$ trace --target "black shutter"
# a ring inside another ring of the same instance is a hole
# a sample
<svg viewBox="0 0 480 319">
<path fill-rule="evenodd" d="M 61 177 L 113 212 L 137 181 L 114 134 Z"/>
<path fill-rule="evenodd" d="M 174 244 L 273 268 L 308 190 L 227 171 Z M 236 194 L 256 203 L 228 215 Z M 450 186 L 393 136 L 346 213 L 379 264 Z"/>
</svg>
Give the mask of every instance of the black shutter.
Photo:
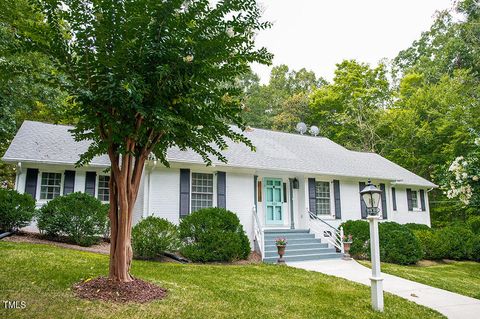
<svg viewBox="0 0 480 319">
<path fill-rule="evenodd" d="M 337 219 L 341 219 L 341 208 L 340 189 L 340 185 L 339 180 L 333 180 L 334 192 L 335 211 L 335 218 Z"/>
<path fill-rule="evenodd" d="M 85 193 L 91 195 L 91 196 L 95 196 L 96 177 L 96 172 L 86 172 L 85 187 Z"/>
<path fill-rule="evenodd" d="M 180 169 L 180 193 L 179 214 L 180 218 L 182 218 L 188 215 L 189 215 L 190 209 L 190 170 L 188 169 Z"/>
<path fill-rule="evenodd" d="M 75 171 L 67 170 L 66 170 L 64 174 L 64 186 L 63 195 L 67 195 L 74 192 L 75 176 Z"/>
<path fill-rule="evenodd" d="M 388 216 L 386 192 L 386 188 L 385 184 L 381 183 L 380 186 L 381 193 L 382 211 L 382 218 L 387 220 Z"/>
<path fill-rule="evenodd" d="M 397 210 L 396 197 L 396 190 L 393 186 L 391 189 L 392 190 L 392 194 L 393 210 L 395 211 Z"/>
<path fill-rule="evenodd" d="M 407 199 L 408 211 L 413 211 L 412 193 L 411 189 L 407 188 L 406 191 L 407 195 Z"/>
<path fill-rule="evenodd" d="M 256 175 L 254 175 L 254 201 L 255 209 L 258 210 L 257 206 L 258 202 L 257 195 L 257 186 L 258 176 Z"/>
<path fill-rule="evenodd" d="M 360 199 L 361 213 L 361 217 L 362 219 L 366 219 L 367 215 L 367 211 L 365 202 L 363 200 L 361 195 L 360 194 Z M 365 182 L 359 182 L 359 190 L 362 191 L 365 187 L 366 186 Z"/>
<path fill-rule="evenodd" d="M 308 178 L 308 183 L 309 203 L 309 209 L 312 213 L 316 214 L 316 186 L 315 179 L 313 178 Z"/>
<path fill-rule="evenodd" d="M 226 173 L 224 172 L 219 172 L 221 171 L 217 172 L 217 207 L 224 208 L 226 208 Z"/>
<path fill-rule="evenodd" d="M 39 170 L 37 169 L 28 168 L 27 171 L 26 176 L 25 189 L 25 193 L 30 194 L 36 201 L 36 195 L 38 176 Z"/>
<path fill-rule="evenodd" d="M 425 198 L 425 194 L 424 190 L 420 190 L 420 197 L 421 209 L 422 211 L 426 211 Z"/>
<path fill-rule="evenodd" d="M 283 183 L 283 202 L 286 203 L 287 201 L 287 184 L 285 183 Z"/>
</svg>

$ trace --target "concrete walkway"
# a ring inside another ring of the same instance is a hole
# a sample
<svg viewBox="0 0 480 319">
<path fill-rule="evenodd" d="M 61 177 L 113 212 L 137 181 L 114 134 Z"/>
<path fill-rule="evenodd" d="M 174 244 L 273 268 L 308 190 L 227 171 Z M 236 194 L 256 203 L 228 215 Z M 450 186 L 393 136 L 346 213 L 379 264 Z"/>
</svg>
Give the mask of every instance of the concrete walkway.
<svg viewBox="0 0 480 319">
<path fill-rule="evenodd" d="M 449 318 L 469 319 L 470 318 L 480 318 L 480 300 L 415 282 L 395 276 L 382 273 L 384 290 L 391 293 L 419 304 L 436 310 Z M 348 280 L 367 285 L 370 285 L 371 270 L 355 261 L 354 260 L 346 261 L 339 259 L 328 259 L 315 261 L 295 262 L 286 263 L 290 266 L 307 270 L 320 272 L 325 274 L 343 278 Z"/>
</svg>

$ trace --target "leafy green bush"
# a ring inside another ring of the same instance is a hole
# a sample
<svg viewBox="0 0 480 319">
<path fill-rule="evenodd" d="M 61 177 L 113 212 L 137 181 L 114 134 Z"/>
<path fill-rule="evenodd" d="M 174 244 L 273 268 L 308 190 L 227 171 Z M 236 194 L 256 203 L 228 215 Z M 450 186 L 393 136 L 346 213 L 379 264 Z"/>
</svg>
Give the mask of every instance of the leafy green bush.
<svg viewBox="0 0 480 319">
<path fill-rule="evenodd" d="M 444 259 L 464 260 L 469 258 L 472 252 L 473 247 L 470 246 L 473 242 L 474 235 L 472 231 L 465 227 L 456 225 L 454 226 L 449 226 L 435 231 L 433 251 L 434 251 L 433 255 L 438 259 Z"/>
<path fill-rule="evenodd" d="M 423 254 L 421 245 L 410 229 L 403 225 L 393 222 L 381 222 L 379 225 L 380 249 L 380 256 L 382 261 L 400 264 L 411 264 L 415 263 L 422 258 Z M 370 258 L 370 238 L 368 222 L 359 220 L 355 221 L 348 221 L 342 224 L 344 230 L 344 234 L 350 234 L 354 237 L 352 242 L 350 253 L 357 258 Z"/>
<path fill-rule="evenodd" d="M 35 213 L 35 201 L 29 194 L 21 194 L 14 190 L 0 189 L 0 231 L 6 231 L 15 230 L 19 228 L 27 226 L 31 221 Z"/>
<path fill-rule="evenodd" d="M 431 230 L 414 230 L 413 233 L 418 240 L 420 244 L 423 255 L 423 258 L 428 259 L 439 259 L 438 256 L 442 254 L 439 251 L 439 247 L 436 243 L 435 231 Z"/>
<path fill-rule="evenodd" d="M 408 227 L 394 222 L 384 222 L 379 224 L 380 250 L 381 260 L 388 263 L 405 264 L 414 264 L 423 257 L 422 249 L 419 241 Z"/>
<path fill-rule="evenodd" d="M 184 218 L 180 224 L 180 237 L 185 242 L 185 246 L 181 250 L 182 254 L 193 261 L 207 262 L 212 261 L 229 261 L 247 258 L 250 252 L 250 246 L 249 241 L 236 214 L 225 209 L 219 208 L 207 208 L 199 210 Z"/>
<path fill-rule="evenodd" d="M 478 235 L 470 239 L 470 241 L 468 244 L 468 246 L 470 249 L 469 259 L 475 261 L 480 262 L 480 236 Z"/>
<path fill-rule="evenodd" d="M 38 228 L 49 236 L 54 237 L 62 235 L 66 236 L 74 243 L 84 246 L 89 246 L 99 241 L 99 237 L 104 234 L 107 226 L 108 206 L 103 204 L 97 199 L 87 194 L 77 192 L 64 196 L 58 197 L 50 201 L 41 208 L 38 213 Z"/>
<path fill-rule="evenodd" d="M 430 230 L 432 229 L 428 226 L 424 224 L 410 223 L 408 223 L 404 225 L 412 231 L 423 230 Z"/>
<path fill-rule="evenodd" d="M 470 228 L 471 231 L 477 235 L 480 235 L 480 216 L 471 216 L 470 218 L 469 216 L 467 223 Z"/>
<path fill-rule="evenodd" d="M 138 258 L 148 259 L 152 259 L 160 255 L 165 252 L 170 252 L 178 250 L 180 247 L 180 242 L 178 230 L 178 227 L 172 223 L 164 219 L 152 216 L 150 216 L 140 221 L 137 225 L 135 225 L 132 230 L 132 245 L 134 256 Z"/>
<path fill-rule="evenodd" d="M 367 259 L 369 255 L 370 244 L 369 242 L 370 238 L 368 222 L 361 220 L 350 220 L 341 224 L 342 228 L 343 227 L 345 235 L 352 235 L 353 239 L 350 250 L 350 253 L 353 257 L 361 259 Z"/>
</svg>

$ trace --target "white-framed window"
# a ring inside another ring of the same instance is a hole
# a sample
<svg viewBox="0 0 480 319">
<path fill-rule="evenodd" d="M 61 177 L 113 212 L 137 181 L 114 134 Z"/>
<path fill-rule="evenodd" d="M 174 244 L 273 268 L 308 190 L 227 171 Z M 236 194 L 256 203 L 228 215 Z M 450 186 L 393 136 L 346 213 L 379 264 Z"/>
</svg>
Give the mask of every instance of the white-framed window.
<svg viewBox="0 0 480 319">
<path fill-rule="evenodd" d="M 106 175 L 99 175 L 98 178 L 97 197 L 100 201 L 107 202 L 109 202 L 109 186 L 110 176 Z"/>
<path fill-rule="evenodd" d="M 411 191 L 412 204 L 412 208 L 415 210 L 419 208 L 418 201 L 418 192 L 414 190 Z"/>
<path fill-rule="evenodd" d="M 315 185 L 316 187 L 316 193 L 315 191 L 316 199 L 315 203 L 316 205 L 316 214 L 319 215 L 331 215 L 331 196 L 330 183 L 328 182 L 320 181 L 316 181 Z"/>
<path fill-rule="evenodd" d="M 205 173 L 192 173 L 191 194 L 191 212 L 204 208 L 213 207 L 213 192 L 214 188 L 213 181 L 213 174 Z"/>
<path fill-rule="evenodd" d="M 46 172 L 42 172 L 40 182 L 40 200 L 48 200 L 53 199 L 60 196 L 61 190 L 62 173 Z"/>
</svg>

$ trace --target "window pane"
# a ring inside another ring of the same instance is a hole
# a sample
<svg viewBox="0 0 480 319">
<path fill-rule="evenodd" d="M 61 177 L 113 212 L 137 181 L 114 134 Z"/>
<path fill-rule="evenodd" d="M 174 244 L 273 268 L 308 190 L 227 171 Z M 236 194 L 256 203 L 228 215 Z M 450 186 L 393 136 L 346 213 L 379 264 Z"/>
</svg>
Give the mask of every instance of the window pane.
<svg viewBox="0 0 480 319">
<path fill-rule="evenodd" d="M 317 215 L 329 215 L 331 214 L 330 203 L 330 184 L 329 182 L 325 182 L 317 181 L 316 184 L 316 211 Z"/>
<path fill-rule="evenodd" d="M 412 207 L 414 208 L 418 208 L 418 204 L 417 191 L 412 191 Z"/>
<path fill-rule="evenodd" d="M 60 196 L 61 180 L 61 173 L 51 173 L 43 172 L 41 177 L 40 194 L 40 199 L 48 199 L 46 200 L 52 199 L 58 196 Z"/>
<path fill-rule="evenodd" d="M 199 209 L 213 207 L 213 174 L 197 173 L 192 173 L 192 180 L 191 211 L 193 212 Z"/>
<path fill-rule="evenodd" d="M 99 175 L 98 184 L 98 191 L 97 198 L 101 201 L 109 201 L 109 184 L 110 176 L 104 175 Z"/>
</svg>

